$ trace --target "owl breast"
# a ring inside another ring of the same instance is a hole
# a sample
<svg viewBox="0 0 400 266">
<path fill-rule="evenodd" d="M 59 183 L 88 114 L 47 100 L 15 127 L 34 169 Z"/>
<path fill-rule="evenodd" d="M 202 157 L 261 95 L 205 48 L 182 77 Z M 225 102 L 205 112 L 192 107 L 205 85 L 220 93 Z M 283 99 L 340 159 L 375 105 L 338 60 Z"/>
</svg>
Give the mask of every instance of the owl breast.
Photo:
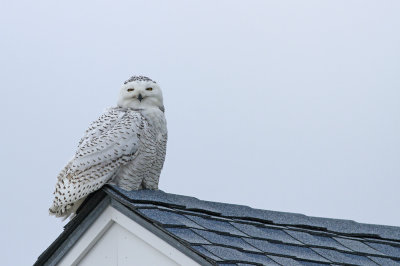
<svg viewBox="0 0 400 266">
<path fill-rule="evenodd" d="M 158 189 L 158 184 L 161 171 L 165 160 L 167 139 L 166 125 L 164 115 L 162 112 L 158 112 L 154 114 L 143 113 L 144 123 L 142 124 L 143 128 L 139 137 L 139 148 L 132 160 L 120 167 L 112 179 L 110 183 L 114 184 L 126 190 L 151 189 L 155 190 Z"/>
</svg>

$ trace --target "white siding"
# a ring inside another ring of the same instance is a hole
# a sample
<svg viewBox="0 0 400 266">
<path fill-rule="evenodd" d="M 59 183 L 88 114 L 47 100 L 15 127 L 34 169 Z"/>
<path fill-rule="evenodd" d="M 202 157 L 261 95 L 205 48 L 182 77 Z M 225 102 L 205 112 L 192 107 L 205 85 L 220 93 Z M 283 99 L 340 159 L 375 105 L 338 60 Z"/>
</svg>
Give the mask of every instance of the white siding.
<svg viewBox="0 0 400 266">
<path fill-rule="evenodd" d="M 105 266 L 116 265 L 120 266 L 143 265 L 156 265 L 175 266 L 180 264 L 178 264 L 138 237 L 119 225 L 114 223 L 97 242 L 81 261 L 77 264 L 80 266 Z"/>
</svg>

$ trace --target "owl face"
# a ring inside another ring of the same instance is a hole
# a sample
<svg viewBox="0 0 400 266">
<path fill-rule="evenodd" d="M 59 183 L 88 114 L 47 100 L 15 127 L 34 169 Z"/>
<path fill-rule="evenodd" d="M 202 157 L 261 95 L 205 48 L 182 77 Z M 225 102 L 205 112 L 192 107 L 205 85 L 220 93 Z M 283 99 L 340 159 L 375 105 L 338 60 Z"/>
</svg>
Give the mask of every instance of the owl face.
<svg viewBox="0 0 400 266">
<path fill-rule="evenodd" d="M 118 103 L 118 107 L 137 109 L 158 108 L 163 111 L 164 110 L 162 92 L 160 88 L 156 83 L 149 79 L 138 79 L 130 81 L 132 78 L 121 87 Z"/>
</svg>

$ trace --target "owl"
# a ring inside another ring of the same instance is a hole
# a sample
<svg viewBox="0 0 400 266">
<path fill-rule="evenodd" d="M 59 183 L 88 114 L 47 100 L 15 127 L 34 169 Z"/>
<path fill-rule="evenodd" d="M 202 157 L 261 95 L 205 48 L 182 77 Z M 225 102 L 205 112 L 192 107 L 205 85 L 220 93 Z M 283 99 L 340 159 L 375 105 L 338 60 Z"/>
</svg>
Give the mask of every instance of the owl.
<svg viewBox="0 0 400 266">
<path fill-rule="evenodd" d="M 80 205 L 89 194 L 99 189 L 105 184 L 110 183 L 127 190 L 150 189 L 157 190 L 159 178 L 165 159 L 167 139 L 167 131 L 162 92 L 157 83 L 149 78 L 142 76 L 134 76 L 125 81 L 120 91 L 117 106 L 110 108 L 89 126 L 79 143 L 76 153 L 59 174 L 55 189 L 53 203 L 49 210 L 50 215 L 66 218 L 74 214 Z"/>
</svg>

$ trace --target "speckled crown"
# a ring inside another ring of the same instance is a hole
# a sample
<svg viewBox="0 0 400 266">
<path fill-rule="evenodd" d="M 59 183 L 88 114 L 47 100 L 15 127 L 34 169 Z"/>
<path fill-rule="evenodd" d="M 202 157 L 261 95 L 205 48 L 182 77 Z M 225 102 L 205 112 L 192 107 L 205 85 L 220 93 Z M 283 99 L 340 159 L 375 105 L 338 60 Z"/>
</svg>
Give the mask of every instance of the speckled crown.
<svg viewBox="0 0 400 266">
<path fill-rule="evenodd" d="M 130 82 L 137 81 L 149 81 L 155 83 L 156 83 L 156 82 L 149 78 L 145 76 L 133 76 L 131 77 L 123 83 L 126 84 Z"/>
</svg>

